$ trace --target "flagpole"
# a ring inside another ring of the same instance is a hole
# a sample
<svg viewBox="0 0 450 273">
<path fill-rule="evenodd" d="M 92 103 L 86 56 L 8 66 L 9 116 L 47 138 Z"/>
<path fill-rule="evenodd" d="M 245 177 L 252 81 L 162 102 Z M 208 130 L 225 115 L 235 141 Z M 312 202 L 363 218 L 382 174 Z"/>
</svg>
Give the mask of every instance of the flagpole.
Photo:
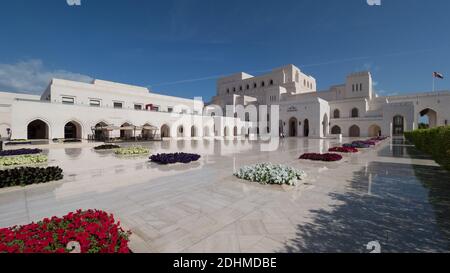
<svg viewBox="0 0 450 273">
<path fill-rule="evenodd" d="M 435 75 L 433 74 L 432 90 L 433 93 L 435 90 Z"/>
</svg>

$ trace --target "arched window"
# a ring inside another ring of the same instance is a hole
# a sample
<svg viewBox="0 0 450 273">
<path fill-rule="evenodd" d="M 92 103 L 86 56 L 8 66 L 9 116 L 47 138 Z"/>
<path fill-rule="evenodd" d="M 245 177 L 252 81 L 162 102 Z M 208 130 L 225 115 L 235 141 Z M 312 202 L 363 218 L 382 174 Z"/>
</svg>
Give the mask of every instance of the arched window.
<svg viewBox="0 0 450 273">
<path fill-rule="evenodd" d="M 337 119 L 340 118 L 340 113 L 339 109 L 335 109 L 333 113 L 333 118 Z"/>
<path fill-rule="evenodd" d="M 236 88 L 233 88 L 233 92 L 236 92 Z"/>
<path fill-rule="evenodd" d="M 270 80 L 270 85 L 273 85 L 274 83 L 274 81 L 272 80 Z"/>
<path fill-rule="evenodd" d="M 263 80 L 261 83 L 261 87 L 265 87 L 265 82 Z"/>
<path fill-rule="evenodd" d="M 351 112 L 351 117 L 354 118 L 358 118 L 359 116 L 359 112 L 358 108 L 353 108 Z"/>
<path fill-rule="evenodd" d="M 356 125 L 354 125 L 350 127 L 349 130 L 349 136 L 352 137 L 360 137 L 360 128 Z"/>
<path fill-rule="evenodd" d="M 257 88 L 257 84 L 255 82 L 254 84 L 254 88 Z"/>
<path fill-rule="evenodd" d="M 230 93 L 230 89 L 228 88 L 226 92 L 227 92 L 228 95 Z"/>
<path fill-rule="evenodd" d="M 340 127 L 336 125 L 337 126 L 333 126 L 331 132 L 331 133 L 335 135 L 337 134 L 341 134 L 341 129 Z"/>
<path fill-rule="evenodd" d="M 243 87 L 241 85 L 239 89 L 241 92 L 243 89 Z"/>
<path fill-rule="evenodd" d="M 250 85 L 248 84 L 247 83 L 246 89 L 249 90 L 250 89 Z"/>
</svg>

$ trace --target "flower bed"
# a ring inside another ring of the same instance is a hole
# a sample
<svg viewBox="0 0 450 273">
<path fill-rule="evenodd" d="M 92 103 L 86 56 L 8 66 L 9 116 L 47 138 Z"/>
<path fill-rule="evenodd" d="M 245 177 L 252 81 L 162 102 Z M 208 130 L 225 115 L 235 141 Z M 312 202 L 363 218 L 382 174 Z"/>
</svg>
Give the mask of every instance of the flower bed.
<svg viewBox="0 0 450 273">
<path fill-rule="evenodd" d="M 351 147 L 333 147 L 335 148 L 330 148 L 329 151 L 330 152 L 349 153 L 357 153 L 358 151 L 358 149 Z"/>
<path fill-rule="evenodd" d="M 264 163 L 251 166 L 247 166 L 242 168 L 237 172 L 234 175 L 239 178 L 253 182 L 257 182 L 263 184 L 296 185 L 298 180 L 303 180 L 306 176 L 305 172 L 293 168 L 280 165 L 273 165 L 269 163 Z"/>
<path fill-rule="evenodd" d="M 62 141 L 64 142 L 62 143 L 81 143 L 82 141 L 83 140 L 75 139 L 67 139 Z"/>
<path fill-rule="evenodd" d="M 305 153 L 307 154 L 303 154 L 299 159 L 309 160 L 318 161 L 324 161 L 329 162 L 342 160 L 343 157 L 341 155 L 332 153 L 321 154 L 313 153 Z"/>
<path fill-rule="evenodd" d="M 84 211 L 80 210 L 74 213 L 69 213 L 61 218 L 55 217 L 26 225 L 0 229 L 0 253 L 68 253 L 72 250 L 67 248 L 68 242 L 76 242 L 80 244 L 81 249 L 81 253 L 129 253 L 129 249 L 128 245 L 130 233 L 123 230 L 120 226 L 120 222 L 116 222 L 112 214 L 97 210 L 90 210 Z"/>
<path fill-rule="evenodd" d="M 362 149 L 370 148 L 370 145 L 363 143 L 361 143 L 357 142 L 359 143 L 344 144 L 343 147 L 353 148 Z"/>
<path fill-rule="evenodd" d="M 162 154 L 152 155 L 150 158 L 151 161 L 160 164 L 164 165 L 171 164 L 180 163 L 184 163 L 186 164 L 191 162 L 198 161 L 201 157 L 201 156 L 197 154 L 179 153 L 173 153 L 171 154 Z"/>
<path fill-rule="evenodd" d="M 358 143 L 365 144 L 366 144 L 370 146 L 374 146 L 379 142 L 377 142 L 373 140 L 367 140 L 363 141 L 357 141 L 353 143 L 357 143 L 360 144 Z"/>
<path fill-rule="evenodd" d="M 12 156 L 25 155 L 38 154 L 39 154 L 43 151 L 40 149 L 19 149 L 15 150 L 8 150 L 0 151 L 0 156 Z"/>
<path fill-rule="evenodd" d="M 384 136 L 378 136 L 380 137 L 375 137 L 370 139 L 370 140 L 379 142 L 382 141 L 386 140 L 388 137 Z"/>
<path fill-rule="evenodd" d="M 24 186 L 34 184 L 44 183 L 63 179 L 62 169 L 58 167 L 38 168 L 27 167 L 25 168 L 19 168 L 4 170 L 0 170 L 0 188 L 10 187 L 17 186 Z"/>
<path fill-rule="evenodd" d="M 32 142 L 24 139 L 19 139 L 15 140 L 12 140 L 8 142 L 5 144 L 6 146 L 19 145 L 27 145 L 32 144 Z"/>
<path fill-rule="evenodd" d="M 19 156 L 14 156 L 0 157 L 0 166 L 10 166 L 25 165 L 29 165 L 45 163 L 48 161 L 48 157 L 44 155 L 21 155 Z"/>
<path fill-rule="evenodd" d="M 135 147 L 122 148 L 116 149 L 115 152 L 116 155 L 132 156 L 133 155 L 142 155 L 147 154 L 151 151 L 149 149 L 139 146 L 133 146 Z"/>
<path fill-rule="evenodd" d="M 117 145 L 109 144 L 105 144 L 107 145 L 102 145 L 95 147 L 94 146 L 94 150 L 107 150 L 120 149 L 121 147 Z"/>
</svg>

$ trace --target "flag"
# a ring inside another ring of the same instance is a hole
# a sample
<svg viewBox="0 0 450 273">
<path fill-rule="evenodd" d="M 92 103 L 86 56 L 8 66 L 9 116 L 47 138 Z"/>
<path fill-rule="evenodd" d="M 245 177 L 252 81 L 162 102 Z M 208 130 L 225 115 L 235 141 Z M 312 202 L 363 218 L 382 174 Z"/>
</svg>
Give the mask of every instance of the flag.
<svg viewBox="0 0 450 273">
<path fill-rule="evenodd" d="M 433 72 L 433 77 L 435 78 L 444 79 L 444 75 L 441 73 L 437 72 Z"/>
</svg>

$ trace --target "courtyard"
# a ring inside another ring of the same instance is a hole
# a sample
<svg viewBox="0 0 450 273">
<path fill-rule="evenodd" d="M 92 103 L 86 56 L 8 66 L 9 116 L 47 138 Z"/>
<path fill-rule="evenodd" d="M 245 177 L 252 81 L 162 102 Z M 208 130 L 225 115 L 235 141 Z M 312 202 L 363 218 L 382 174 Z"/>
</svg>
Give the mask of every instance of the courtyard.
<svg viewBox="0 0 450 273">
<path fill-rule="evenodd" d="M 201 154 L 202 158 L 197 163 L 162 166 L 150 162 L 147 157 L 119 157 L 108 151 L 94 151 L 95 144 L 60 144 L 40 147 L 49 158 L 49 165 L 61 167 L 64 171 L 64 180 L 46 184 L 0 190 L 0 227 L 26 224 L 56 215 L 61 216 L 77 209 L 101 209 L 113 214 L 120 219 L 122 225 L 133 232 L 130 245 L 133 252 L 165 253 L 170 252 L 237 252 L 369 252 L 366 247 L 369 242 L 379 241 L 382 252 L 448 252 L 450 248 L 450 173 L 442 169 L 431 159 L 400 139 L 389 139 L 370 149 L 363 149 L 358 154 L 346 155 L 341 162 L 315 162 L 297 159 L 304 152 L 323 152 L 342 143 L 332 139 L 282 138 L 276 151 L 261 152 L 261 142 L 238 138 L 230 139 L 209 138 L 143 143 L 153 154 L 163 152 L 185 152 Z M 306 172 L 308 176 L 297 187 L 268 185 L 246 182 L 232 175 L 239 167 L 264 162 L 287 165 Z M 343 143 L 350 141 L 344 138 Z"/>
</svg>

